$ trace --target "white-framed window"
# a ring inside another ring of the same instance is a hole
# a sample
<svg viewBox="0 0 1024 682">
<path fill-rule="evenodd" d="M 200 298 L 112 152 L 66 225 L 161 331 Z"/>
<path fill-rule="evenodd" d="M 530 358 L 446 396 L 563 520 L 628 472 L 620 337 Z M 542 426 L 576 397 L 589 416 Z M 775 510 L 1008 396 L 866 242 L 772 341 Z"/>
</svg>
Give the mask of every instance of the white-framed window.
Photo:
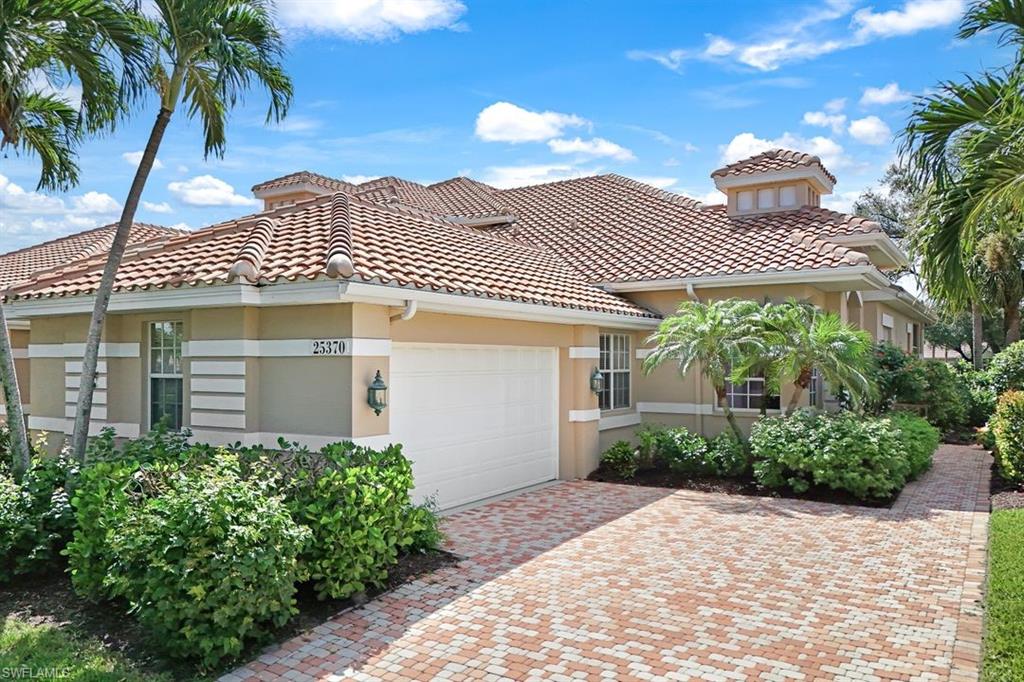
<svg viewBox="0 0 1024 682">
<path fill-rule="evenodd" d="M 745 382 L 737 383 L 726 380 L 725 387 L 729 407 L 735 409 L 760 409 L 764 398 L 764 378 L 759 376 L 751 376 Z M 766 409 L 780 409 L 780 395 L 769 395 L 767 402 Z"/>
<path fill-rule="evenodd" d="M 601 410 L 610 410 L 628 408 L 631 404 L 631 349 L 630 336 L 626 334 L 602 333 L 599 339 L 599 369 L 604 377 L 604 386 L 599 396 L 599 406 Z"/>
<path fill-rule="evenodd" d="M 148 331 L 149 343 L 149 361 L 148 402 L 149 426 L 152 427 L 165 418 L 170 429 L 179 430 L 182 426 L 183 401 L 184 395 L 183 387 L 182 352 L 183 325 L 181 321 L 159 321 L 149 323 Z"/>
<path fill-rule="evenodd" d="M 741 211 L 746 211 L 754 209 L 754 191 L 740 191 L 737 195 L 737 209 Z"/>
<path fill-rule="evenodd" d="M 779 189 L 779 203 L 780 207 L 792 207 L 797 205 L 797 188 L 794 186 L 786 186 Z"/>
<path fill-rule="evenodd" d="M 762 189 L 758 190 L 757 197 L 758 208 L 761 209 L 774 208 L 775 204 L 775 189 Z"/>
</svg>

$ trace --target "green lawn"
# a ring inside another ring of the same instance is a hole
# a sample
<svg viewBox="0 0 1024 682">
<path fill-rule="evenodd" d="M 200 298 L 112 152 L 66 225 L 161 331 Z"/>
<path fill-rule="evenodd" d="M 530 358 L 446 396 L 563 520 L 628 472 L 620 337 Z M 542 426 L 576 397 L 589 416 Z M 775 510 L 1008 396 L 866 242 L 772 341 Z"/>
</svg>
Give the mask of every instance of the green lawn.
<svg viewBox="0 0 1024 682">
<path fill-rule="evenodd" d="M 990 525 L 990 547 L 987 592 L 985 650 L 982 678 L 984 682 L 1019 682 L 1024 679 L 1024 509 L 1009 509 L 992 512 Z"/>
<path fill-rule="evenodd" d="M 22 677 L 29 679 L 65 679 L 80 682 L 169 682 L 171 677 L 141 672 L 127 660 L 106 650 L 96 640 L 80 640 L 72 638 L 55 626 L 49 625 L 35 625 L 7 616 L 0 623 L 0 679 L 15 679 Z"/>
</svg>

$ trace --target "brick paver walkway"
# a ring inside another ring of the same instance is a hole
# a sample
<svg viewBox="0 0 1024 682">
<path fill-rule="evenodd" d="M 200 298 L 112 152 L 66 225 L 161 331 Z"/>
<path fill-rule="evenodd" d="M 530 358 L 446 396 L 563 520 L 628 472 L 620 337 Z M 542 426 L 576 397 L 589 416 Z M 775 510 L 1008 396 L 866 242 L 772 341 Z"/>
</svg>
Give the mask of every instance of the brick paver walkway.
<svg viewBox="0 0 1024 682">
<path fill-rule="evenodd" d="M 844 680 L 976 680 L 981 630 L 980 608 L 987 516 L 988 456 L 974 449 L 945 446 L 937 453 L 934 469 L 907 488 L 891 510 L 580 482 L 564 483 L 457 514 L 447 521 L 451 549 L 466 558 L 458 565 L 424 577 L 330 621 L 264 655 L 224 679 L 362 680 L 503 679 Z"/>
</svg>

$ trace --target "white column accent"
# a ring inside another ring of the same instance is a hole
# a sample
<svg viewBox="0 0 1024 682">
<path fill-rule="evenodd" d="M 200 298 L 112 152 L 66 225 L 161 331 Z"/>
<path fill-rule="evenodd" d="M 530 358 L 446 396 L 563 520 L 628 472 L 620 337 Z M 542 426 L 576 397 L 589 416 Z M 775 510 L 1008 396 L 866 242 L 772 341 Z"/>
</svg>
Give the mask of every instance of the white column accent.
<svg viewBox="0 0 1024 682">
<path fill-rule="evenodd" d="M 687 403 L 679 402 L 638 402 L 636 407 L 639 412 L 644 413 L 679 414 L 701 414 L 708 415 L 713 414 L 713 406 L 708 404 Z"/>
<path fill-rule="evenodd" d="M 631 413 L 629 414 L 614 415 L 606 417 L 601 417 L 599 421 L 599 431 L 638 425 L 642 422 L 642 415 L 638 413 Z"/>
<path fill-rule="evenodd" d="M 569 357 L 572 359 L 599 359 L 600 355 L 600 349 L 597 347 L 577 347 L 569 347 Z"/>
<path fill-rule="evenodd" d="M 652 354 L 655 349 L 651 348 L 636 348 L 635 355 L 636 359 L 641 360 L 645 360 L 648 356 Z"/>
<path fill-rule="evenodd" d="M 597 408 L 593 409 L 585 410 L 569 410 L 569 422 L 582 422 L 599 421 L 601 417 L 601 410 Z"/>
</svg>

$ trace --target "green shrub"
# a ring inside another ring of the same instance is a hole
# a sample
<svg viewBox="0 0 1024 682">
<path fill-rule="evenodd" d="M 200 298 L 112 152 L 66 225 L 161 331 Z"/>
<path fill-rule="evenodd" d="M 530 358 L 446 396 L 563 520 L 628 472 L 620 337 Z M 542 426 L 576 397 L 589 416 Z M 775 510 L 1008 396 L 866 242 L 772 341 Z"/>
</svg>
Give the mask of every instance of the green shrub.
<svg viewBox="0 0 1024 682">
<path fill-rule="evenodd" d="M 939 445 L 941 438 L 940 431 L 929 423 L 926 419 L 916 415 L 904 412 L 896 412 L 888 415 L 889 421 L 898 428 L 901 445 L 910 465 L 909 477 L 913 479 L 928 470 L 932 464 L 932 458 Z"/>
<path fill-rule="evenodd" d="M 77 472 L 64 454 L 57 457 L 35 457 L 20 483 L 15 482 L 5 465 L 0 465 L 0 583 L 6 582 L 16 575 L 42 571 L 57 566 L 61 550 L 71 537 L 74 526 L 74 516 L 66 491 L 67 480 Z"/>
<path fill-rule="evenodd" d="M 312 580 L 319 597 L 344 598 L 385 582 L 390 566 L 396 563 L 399 551 L 407 549 L 415 540 L 405 529 L 411 504 L 409 494 L 413 484 L 411 465 L 402 453 L 400 445 L 392 445 L 378 451 L 345 442 L 326 446 L 309 462 L 294 469 L 282 483 L 286 503 L 296 521 L 310 528 L 313 537 L 300 556 L 305 577 Z"/>
<path fill-rule="evenodd" d="M 982 427 L 977 430 L 975 440 L 977 444 L 990 451 L 994 451 L 996 446 L 995 435 L 991 427 L 991 420 L 990 423 Z"/>
<path fill-rule="evenodd" d="M 968 362 L 961 360 L 951 365 L 954 371 L 968 390 L 967 426 L 972 428 L 984 426 L 994 413 L 997 395 L 991 383 L 991 378 L 989 372 L 984 370 L 977 370 Z"/>
<path fill-rule="evenodd" d="M 799 493 L 817 485 L 848 492 L 862 500 L 891 498 L 904 486 L 910 473 L 910 465 L 902 450 L 898 430 L 889 420 L 865 418 L 847 412 L 836 414 L 817 414 L 809 410 L 802 410 L 789 417 L 777 417 L 759 420 L 752 428 L 750 447 L 755 458 L 754 475 L 760 484 L 773 489 L 789 488 Z"/>
<path fill-rule="evenodd" d="M 927 417 L 929 422 L 944 432 L 962 428 L 967 425 L 971 394 L 967 384 L 947 363 L 937 360 L 916 360 L 921 364 L 926 383 L 926 389 L 920 402 L 927 406 Z"/>
<path fill-rule="evenodd" d="M 864 404 L 866 409 L 877 414 L 888 411 L 894 403 L 921 403 L 925 400 L 928 386 L 926 371 L 921 361 L 889 343 L 880 343 L 875 345 L 874 356 L 875 360 L 869 368 L 868 379 L 876 388 L 876 394 Z"/>
<path fill-rule="evenodd" d="M 995 414 L 990 423 L 995 442 L 994 454 L 996 466 L 1003 478 L 1009 481 L 1024 483 L 1024 392 L 1011 390 L 1002 394 L 998 401 Z"/>
<path fill-rule="evenodd" d="M 988 374 L 991 384 L 997 395 L 1010 390 L 1024 390 L 1024 341 L 1019 341 L 1008 346 L 993 357 L 988 368 Z"/>
<path fill-rule="evenodd" d="M 273 494 L 269 481 L 242 478 L 237 456 L 223 450 L 195 460 L 159 462 L 138 466 L 133 462 L 100 462 L 84 471 L 74 501 L 81 524 L 67 550 L 76 586 L 93 596 L 122 597 L 149 631 L 173 655 L 196 658 L 208 666 L 241 652 L 246 641 L 288 621 L 294 613 L 295 584 L 300 572 L 298 556 L 309 540 L 310 531 L 294 521 L 281 499 Z"/>
<path fill-rule="evenodd" d="M 600 465 L 622 480 L 629 480 L 635 477 L 639 467 L 638 462 L 637 451 L 632 444 L 623 439 L 612 444 L 601 456 Z"/>
<path fill-rule="evenodd" d="M 440 526 L 440 519 L 437 513 L 437 505 L 435 499 L 430 499 L 423 504 L 410 506 L 404 514 L 403 539 L 399 544 L 404 547 L 406 552 L 424 552 L 439 549 L 445 539 Z"/>
<path fill-rule="evenodd" d="M 709 441 L 708 458 L 714 467 L 716 475 L 730 477 L 737 477 L 745 475 L 749 468 L 749 462 L 743 446 L 733 433 L 727 429 Z"/>
<path fill-rule="evenodd" d="M 659 457 L 673 473 L 688 476 L 706 476 L 718 474 L 717 468 L 710 456 L 710 450 L 707 440 L 701 436 L 690 432 L 684 427 L 665 429 L 659 433 L 657 440 Z"/>
</svg>

